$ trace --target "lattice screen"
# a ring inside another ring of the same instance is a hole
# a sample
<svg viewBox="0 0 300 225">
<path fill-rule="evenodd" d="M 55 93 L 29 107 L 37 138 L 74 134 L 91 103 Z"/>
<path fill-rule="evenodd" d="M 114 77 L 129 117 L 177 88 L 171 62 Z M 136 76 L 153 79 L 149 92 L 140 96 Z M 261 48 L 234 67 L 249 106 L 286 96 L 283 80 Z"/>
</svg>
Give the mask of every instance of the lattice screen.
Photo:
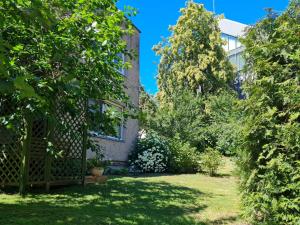
<svg viewBox="0 0 300 225">
<path fill-rule="evenodd" d="M 19 184 L 20 175 L 21 159 L 20 138 L 13 131 L 6 128 L 7 127 L 0 126 L 0 185 L 8 184 L 15 185 Z M 0 117 L 8 118 L 12 111 L 13 112 L 14 108 L 8 100 L 0 99 Z"/>
<path fill-rule="evenodd" d="M 45 120 L 41 119 L 34 119 L 32 125 L 32 132 L 30 148 L 29 159 L 29 174 L 28 178 L 30 184 L 40 183 L 45 181 L 45 171 L 46 153 L 47 143 L 46 139 L 47 131 L 47 124 Z"/>
<path fill-rule="evenodd" d="M 54 128 L 54 142 L 56 150 L 62 152 L 62 158 L 56 158 L 51 161 L 51 181 L 62 181 L 66 180 L 70 181 L 81 180 L 82 178 L 82 164 L 84 143 L 84 137 L 85 133 L 83 128 L 85 119 L 85 114 L 86 108 L 85 101 L 78 101 L 78 112 L 74 115 L 69 114 L 71 113 L 66 113 L 59 103 L 57 109 L 57 117 L 61 122 L 61 126 Z"/>
<path fill-rule="evenodd" d="M 66 112 L 60 103 L 63 99 L 58 99 L 56 107 L 56 118 L 60 121 L 59 126 L 52 127 L 50 132 L 54 146 L 57 152 L 62 152 L 62 157 L 53 157 L 49 158 L 47 154 L 47 134 L 50 128 L 46 119 L 42 119 L 40 115 L 33 118 L 28 157 L 28 184 L 44 184 L 47 182 L 53 183 L 63 181 L 81 181 L 83 178 L 83 163 L 85 159 L 85 146 L 84 142 L 86 133 L 84 130 L 84 124 L 86 116 L 86 102 L 83 100 L 78 102 L 78 111 L 74 115 Z M 22 150 L 21 145 L 21 138 L 16 135 L 12 132 L 4 127 L 0 127 L 0 186 L 7 185 L 18 185 L 20 182 L 20 174 Z M 15 109 L 7 102 L 0 98 L 0 117 L 7 116 Z M 50 166 L 46 167 L 47 158 Z M 47 173 L 50 176 L 47 179 Z"/>
</svg>

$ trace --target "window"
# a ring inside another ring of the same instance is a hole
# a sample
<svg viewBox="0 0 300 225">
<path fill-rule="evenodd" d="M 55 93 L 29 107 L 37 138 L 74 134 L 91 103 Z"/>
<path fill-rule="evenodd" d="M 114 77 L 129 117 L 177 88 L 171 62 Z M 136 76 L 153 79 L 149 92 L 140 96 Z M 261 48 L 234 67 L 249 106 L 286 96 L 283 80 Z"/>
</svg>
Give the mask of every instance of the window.
<svg viewBox="0 0 300 225">
<path fill-rule="evenodd" d="M 229 60 L 231 64 L 237 67 L 236 56 L 234 53 L 233 55 L 231 55 L 229 56 Z"/>
<path fill-rule="evenodd" d="M 229 46 L 227 45 L 229 45 L 228 40 L 228 36 L 227 35 L 222 33 L 221 36 L 221 38 L 225 41 L 227 42 L 223 45 L 224 50 L 227 51 L 229 50 Z"/>
<path fill-rule="evenodd" d="M 241 44 L 238 39 L 237 37 L 232 36 L 222 33 L 221 36 L 222 39 L 226 41 L 226 43 L 223 47 L 225 51 L 229 51 L 237 48 L 241 46 Z"/>
<path fill-rule="evenodd" d="M 112 103 L 108 103 L 103 101 L 89 100 L 89 117 L 91 121 L 90 134 L 95 137 L 101 137 L 113 139 L 118 140 L 123 140 L 123 118 L 122 114 L 123 110 L 122 107 Z"/>
<path fill-rule="evenodd" d="M 118 56 L 119 59 L 114 62 L 119 63 L 120 61 L 122 65 L 123 64 L 125 63 L 125 57 L 124 53 L 119 53 Z M 117 70 L 120 74 L 125 75 L 125 69 L 123 67 L 119 67 L 121 68 L 117 68 L 119 69 Z"/>
<path fill-rule="evenodd" d="M 241 52 L 235 54 L 233 54 L 229 56 L 228 55 L 230 63 L 236 67 L 237 71 L 241 71 L 243 68 L 245 64 L 245 62 Z"/>
<path fill-rule="evenodd" d="M 237 38 L 230 36 L 228 38 L 228 45 L 229 51 L 235 49 L 236 48 L 236 44 Z"/>
<path fill-rule="evenodd" d="M 237 56 L 238 67 L 239 71 L 242 70 L 245 64 L 245 61 L 243 57 L 242 53 L 238 53 Z"/>
</svg>

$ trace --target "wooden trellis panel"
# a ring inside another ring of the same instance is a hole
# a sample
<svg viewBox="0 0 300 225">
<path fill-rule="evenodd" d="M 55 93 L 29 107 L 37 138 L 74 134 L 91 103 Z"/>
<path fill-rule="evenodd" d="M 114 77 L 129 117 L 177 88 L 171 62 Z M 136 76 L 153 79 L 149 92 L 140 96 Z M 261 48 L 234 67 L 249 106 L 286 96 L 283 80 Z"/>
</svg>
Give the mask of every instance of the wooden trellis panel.
<svg viewBox="0 0 300 225">
<path fill-rule="evenodd" d="M 6 138 L 5 144 L 1 141 L 3 141 L 3 133 L 7 132 L 6 130 L 2 129 L 1 128 L 0 134 L 2 137 L 0 141 L 1 142 L 0 147 L 0 185 L 19 185 L 20 175 L 21 156 L 20 145 L 19 141 L 17 138 L 9 136 L 7 140 Z"/>
<path fill-rule="evenodd" d="M 30 184 L 36 184 L 45 182 L 45 168 L 46 156 L 47 142 L 46 138 L 47 134 L 47 124 L 45 120 L 43 119 L 35 119 L 32 123 L 32 133 L 30 146 L 29 153 L 29 174 L 28 178 Z"/>
<path fill-rule="evenodd" d="M 80 182 L 84 181 L 86 156 L 86 144 L 87 134 L 85 125 L 86 117 L 86 101 L 83 100 L 78 102 L 78 111 L 73 114 L 67 113 L 60 103 L 64 100 L 60 97 L 56 103 L 55 107 L 56 115 L 56 119 L 60 122 L 55 126 L 50 126 L 45 118 L 37 115 L 30 119 L 29 125 L 27 127 L 30 137 L 25 138 L 28 142 L 25 145 L 21 143 L 21 137 L 19 137 L 9 130 L 4 127 L 0 127 L 0 186 L 11 185 L 17 185 L 22 184 L 20 190 L 24 192 L 24 185 L 45 184 L 48 186 L 62 183 L 63 182 Z M 2 99 L 0 99 L 0 117 L 7 116 L 15 109 Z M 61 153 L 61 157 L 53 157 L 47 151 L 48 133 L 56 151 Z"/>
<path fill-rule="evenodd" d="M 10 130 L 4 127 L 0 127 L 0 186 L 7 185 L 18 185 L 20 180 L 21 156 L 21 149 L 20 138 Z M 10 105 L 8 100 L 0 99 L 0 117 L 8 117 L 14 109 L 13 105 Z"/>
<path fill-rule="evenodd" d="M 53 142 L 57 151 L 62 152 L 62 158 L 56 158 L 51 160 L 50 181 L 82 181 L 84 177 L 83 169 L 84 171 L 83 155 L 85 156 L 85 133 L 84 125 L 86 116 L 86 102 L 83 100 L 78 102 L 78 110 L 76 115 L 72 115 L 64 111 L 64 110 L 59 103 L 56 110 L 57 114 L 57 118 L 62 122 L 60 127 L 55 127 L 53 131 Z"/>
</svg>

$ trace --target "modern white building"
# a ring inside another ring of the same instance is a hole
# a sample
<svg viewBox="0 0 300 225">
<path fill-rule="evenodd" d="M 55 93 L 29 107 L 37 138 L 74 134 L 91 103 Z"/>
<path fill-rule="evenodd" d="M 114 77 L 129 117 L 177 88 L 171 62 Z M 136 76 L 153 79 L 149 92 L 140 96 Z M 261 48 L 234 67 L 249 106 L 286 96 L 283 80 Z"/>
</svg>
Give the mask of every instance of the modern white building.
<svg viewBox="0 0 300 225">
<path fill-rule="evenodd" d="M 219 21 L 219 26 L 221 30 L 222 34 L 222 39 L 226 41 L 226 45 L 224 45 L 224 49 L 228 54 L 229 61 L 233 64 L 237 72 L 236 84 L 237 92 L 238 90 L 240 96 L 242 97 L 241 86 L 242 81 L 245 80 L 246 76 L 242 73 L 243 65 L 244 67 L 245 62 L 242 56 L 242 54 L 244 50 L 244 46 L 240 43 L 239 38 L 243 36 L 248 25 L 227 19 L 223 19 Z"/>
</svg>

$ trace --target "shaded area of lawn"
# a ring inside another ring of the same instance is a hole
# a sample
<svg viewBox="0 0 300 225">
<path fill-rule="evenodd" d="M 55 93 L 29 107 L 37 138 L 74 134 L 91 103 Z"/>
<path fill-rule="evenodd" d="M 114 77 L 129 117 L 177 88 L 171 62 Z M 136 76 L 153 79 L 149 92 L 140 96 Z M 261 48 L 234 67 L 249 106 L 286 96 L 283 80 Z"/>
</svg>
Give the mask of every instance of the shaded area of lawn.
<svg viewBox="0 0 300 225">
<path fill-rule="evenodd" d="M 162 225 L 166 224 L 175 225 L 194 225 L 241 224 L 237 217 L 236 206 L 237 202 L 235 190 L 235 180 L 231 177 L 217 177 L 213 178 L 202 175 L 180 175 L 176 176 L 155 176 L 139 177 L 135 178 L 131 177 L 111 177 L 106 185 L 88 185 L 85 189 L 79 186 L 73 187 L 68 187 L 52 190 L 50 194 L 39 193 L 29 194 L 26 198 L 22 198 L 17 195 L 9 194 L 0 194 L 0 224 L 3 225 L 67 225 L 71 224 L 98 225 L 102 224 L 123 225 L 135 224 L 138 225 Z"/>
<path fill-rule="evenodd" d="M 195 201 L 203 194 L 199 191 L 162 182 L 151 182 L 135 180 L 128 181 L 120 178 L 113 178 L 105 185 L 98 186 L 90 185 L 84 189 L 79 187 L 63 189 L 55 191 L 50 195 L 40 194 L 30 195 L 23 199 L 13 196 L 7 196 L 0 200 L 0 224 L 54 224 L 119 224 L 196 224 L 192 219 L 184 216 L 186 214 L 198 212 L 205 208 L 205 205 L 195 204 Z"/>
</svg>

